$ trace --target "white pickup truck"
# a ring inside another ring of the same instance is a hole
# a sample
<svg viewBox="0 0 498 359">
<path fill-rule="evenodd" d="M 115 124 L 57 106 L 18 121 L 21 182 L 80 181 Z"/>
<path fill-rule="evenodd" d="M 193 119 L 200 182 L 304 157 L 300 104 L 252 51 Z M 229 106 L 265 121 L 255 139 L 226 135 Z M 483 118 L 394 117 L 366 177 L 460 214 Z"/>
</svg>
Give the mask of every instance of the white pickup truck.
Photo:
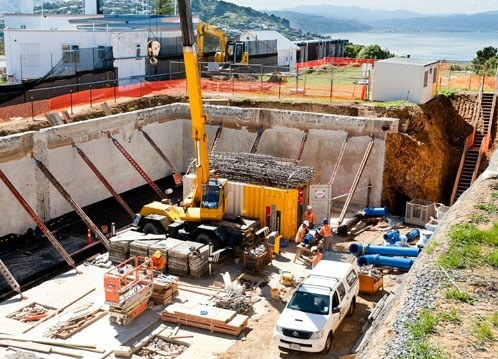
<svg viewBox="0 0 498 359">
<path fill-rule="evenodd" d="M 281 349 L 288 349 L 309 352 L 321 352 L 326 353 L 330 351 L 333 338 L 335 332 L 346 315 L 353 315 L 359 290 L 359 280 L 357 272 L 352 264 L 328 260 L 322 260 L 315 267 L 309 275 L 299 285 L 277 320 L 273 335 L 273 339 Z"/>
</svg>

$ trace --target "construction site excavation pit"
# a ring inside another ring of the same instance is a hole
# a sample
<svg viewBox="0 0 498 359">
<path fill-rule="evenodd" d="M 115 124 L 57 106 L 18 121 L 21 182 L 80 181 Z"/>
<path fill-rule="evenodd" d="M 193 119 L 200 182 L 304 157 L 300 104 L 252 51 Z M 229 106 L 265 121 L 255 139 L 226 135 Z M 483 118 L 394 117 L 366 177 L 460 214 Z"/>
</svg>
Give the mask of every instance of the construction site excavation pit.
<svg viewBox="0 0 498 359">
<path fill-rule="evenodd" d="M 270 168 L 264 168 L 265 158 L 281 159 L 285 166 L 299 166 L 312 169 L 313 180 L 308 183 L 297 179 L 288 190 L 305 189 L 305 203 L 310 200 L 313 192 L 331 183 L 332 212 L 340 211 L 353 184 L 357 186 L 348 208 L 347 216 L 365 207 L 387 207 L 391 215 L 404 216 L 406 202 L 416 199 L 448 204 L 451 193 L 450 184 L 455 177 L 465 139 L 473 129 L 470 125 L 475 98 L 470 95 L 450 97 L 441 96 L 422 106 L 409 105 L 393 108 L 381 108 L 371 104 L 355 105 L 343 103 L 329 105 L 233 101 L 230 106 L 205 105 L 207 118 L 206 131 L 220 177 L 230 178 L 230 168 L 236 169 L 238 153 L 240 162 L 238 178 L 250 167 L 258 166 L 251 174 L 251 181 L 261 181 L 256 185 L 269 185 L 271 177 L 293 173 L 284 171 L 277 173 Z M 13 191 L 0 192 L 0 203 L 9 203 L 9 209 L 0 219 L 2 247 L 0 258 L 22 284 L 23 263 L 30 262 L 34 266 L 68 268 L 62 256 L 52 249 L 38 257 L 35 251 L 26 250 L 21 244 L 16 248 L 17 258 L 6 253 L 18 241 L 27 246 L 43 238 L 46 248 L 51 246 L 20 202 L 25 201 L 54 234 L 70 254 L 81 253 L 78 263 L 85 261 L 86 249 L 94 246 L 96 253 L 105 250 L 94 233 L 88 238 L 88 226 L 75 211 L 73 202 L 77 204 L 102 233 L 103 228 L 120 230 L 132 222 L 131 214 L 111 196 L 102 182 L 81 156 L 82 151 L 99 172 L 121 196 L 134 214 L 145 204 L 160 199 L 158 192 L 171 188 L 175 190 L 170 196 L 173 201 L 182 200 L 187 189 L 175 186 L 172 170 L 147 139 L 148 135 L 180 173 L 187 174 L 193 157 L 189 107 L 182 102 L 142 109 L 139 100 L 132 104 L 136 111 L 105 116 L 85 120 L 82 112 L 79 122 L 6 135 L 0 141 L 0 169 L 22 199 L 17 198 Z M 65 198 L 50 179 L 51 175 L 71 198 Z M 251 164 L 244 155 L 252 152 L 258 160 Z M 3 293 L 9 292 L 9 284 L 0 279 Z M 347 353 L 349 344 L 337 346 L 339 352 Z M 329 218 L 331 213 L 321 213 L 318 206 L 318 218 Z M 141 175 L 144 171 L 156 185 L 157 189 Z M 203 283 L 211 283 L 221 278 L 205 277 Z M 271 283 L 262 290 L 270 298 Z M 297 229 L 300 220 L 296 214 L 292 224 Z M 232 161 L 232 165 L 223 167 L 224 159 Z M 292 240 L 292 235 L 287 232 L 285 240 Z M 360 314 L 370 309 L 366 303 Z"/>
</svg>

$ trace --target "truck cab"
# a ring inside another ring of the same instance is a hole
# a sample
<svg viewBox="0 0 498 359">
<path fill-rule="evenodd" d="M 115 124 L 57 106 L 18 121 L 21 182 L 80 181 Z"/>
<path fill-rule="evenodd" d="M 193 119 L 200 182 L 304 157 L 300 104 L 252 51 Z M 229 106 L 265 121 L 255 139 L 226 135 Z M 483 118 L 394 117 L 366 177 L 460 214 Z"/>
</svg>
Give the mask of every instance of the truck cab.
<svg viewBox="0 0 498 359">
<path fill-rule="evenodd" d="M 353 314 L 356 305 L 356 301 L 359 291 L 359 284 L 358 273 L 352 264 L 322 259 L 296 289 L 277 321 L 273 335 L 273 339 L 281 349 L 288 349 L 309 352 L 321 352 L 326 353 L 330 351 L 334 334 L 345 317 Z"/>
</svg>

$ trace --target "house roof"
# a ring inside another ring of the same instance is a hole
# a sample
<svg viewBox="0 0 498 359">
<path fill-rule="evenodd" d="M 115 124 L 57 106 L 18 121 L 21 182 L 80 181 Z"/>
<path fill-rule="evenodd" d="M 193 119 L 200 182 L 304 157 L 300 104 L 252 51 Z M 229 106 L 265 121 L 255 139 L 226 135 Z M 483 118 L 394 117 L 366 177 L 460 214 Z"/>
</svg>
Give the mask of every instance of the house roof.
<svg viewBox="0 0 498 359">
<path fill-rule="evenodd" d="M 433 61 L 417 59 L 404 57 L 393 57 L 388 59 L 378 60 L 374 62 L 377 63 L 383 63 L 402 64 L 406 65 L 423 66 L 429 66 L 439 62 L 439 60 L 435 60 Z"/>
<path fill-rule="evenodd" d="M 269 40 L 277 40 L 277 47 L 283 49 L 283 48 L 299 50 L 301 48 L 294 43 L 278 32 L 273 30 L 259 30 L 257 31 L 248 31 L 241 33 L 239 39 L 243 41 L 250 40 L 262 40 L 260 41 Z"/>
</svg>

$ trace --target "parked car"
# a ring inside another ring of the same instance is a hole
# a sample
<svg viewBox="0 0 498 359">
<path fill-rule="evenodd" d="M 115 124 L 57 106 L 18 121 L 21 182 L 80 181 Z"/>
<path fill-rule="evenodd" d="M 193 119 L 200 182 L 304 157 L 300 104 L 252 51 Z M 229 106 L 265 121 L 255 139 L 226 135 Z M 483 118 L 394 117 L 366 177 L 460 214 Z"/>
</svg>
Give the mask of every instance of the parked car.
<svg viewBox="0 0 498 359">
<path fill-rule="evenodd" d="M 352 316 L 356 305 L 356 301 L 359 291 L 359 282 L 358 273 L 351 263 L 328 260 L 321 260 L 296 289 L 277 321 L 273 335 L 273 339 L 281 349 L 288 349 L 309 352 L 321 352 L 326 353 L 330 351 L 334 335 L 340 324 L 347 315 Z"/>
</svg>

